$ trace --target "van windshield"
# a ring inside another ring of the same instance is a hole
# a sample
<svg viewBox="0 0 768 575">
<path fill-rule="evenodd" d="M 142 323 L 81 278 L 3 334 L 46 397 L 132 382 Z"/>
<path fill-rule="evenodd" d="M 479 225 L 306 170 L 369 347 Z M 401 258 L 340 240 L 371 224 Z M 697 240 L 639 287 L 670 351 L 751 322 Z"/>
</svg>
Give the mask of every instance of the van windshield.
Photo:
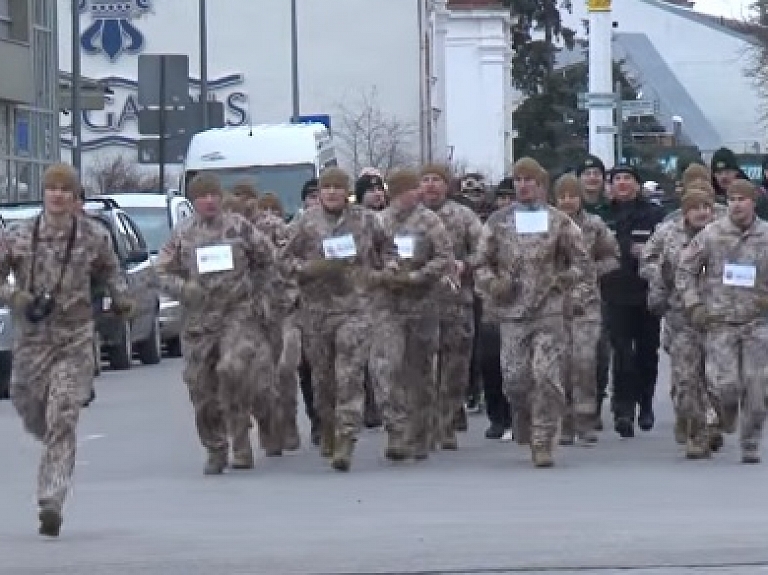
<svg viewBox="0 0 768 575">
<path fill-rule="evenodd" d="M 316 177 L 314 164 L 295 164 L 293 165 L 269 166 L 254 166 L 239 168 L 228 168 L 196 171 L 191 170 L 186 173 L 185 182 L 186 187 L 194 177 L 201 173 L 211 173 L 217 176 L 225 190 L 231 190 L 235 184 L 244 181 L 250 181 L 261 194 L 270 192 L 276 195 L 279 199 L 286 215 L 293 215 L 301 208 L 301 189 L 306 181 Z"/>
<path fill-rule="evenodd" d="M 169 213 L 167 207 L 121 207 L 138 226 L 146 242 L 148 250 L 153 254 L 157 254 L 170 237 L 171 231 L 171 225 L 169 221 Z"/>
</svg>

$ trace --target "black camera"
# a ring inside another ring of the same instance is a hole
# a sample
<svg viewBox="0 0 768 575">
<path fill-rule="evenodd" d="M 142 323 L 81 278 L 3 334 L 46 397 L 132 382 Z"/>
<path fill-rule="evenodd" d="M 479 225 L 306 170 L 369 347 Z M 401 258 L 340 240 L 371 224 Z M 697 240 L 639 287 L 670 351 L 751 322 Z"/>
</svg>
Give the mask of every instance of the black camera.
<svg viewBox="0 0 768 575">
<path fill-rule="evenodd" d="M 48 317 L 53 313 L 55 306 L 55 298 L 49 293 L 46 292 L 35 296 L 33 300 L 29 303 L 26 309 L 26 318 L 31 323 L 39 323 Z"/>
</svg>

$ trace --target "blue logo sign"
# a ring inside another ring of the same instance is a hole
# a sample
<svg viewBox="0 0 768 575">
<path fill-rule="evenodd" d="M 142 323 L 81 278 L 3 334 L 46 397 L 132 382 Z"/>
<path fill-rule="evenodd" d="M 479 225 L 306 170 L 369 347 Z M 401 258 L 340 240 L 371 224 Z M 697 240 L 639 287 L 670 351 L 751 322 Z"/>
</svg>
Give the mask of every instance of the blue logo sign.
<svg viewBox="0 0 768 575">
<path fill-rule="evenodd" d="M 80 13 L 90 13 L 94 22 L 81 34 L 81 45 L 85 52 L 91 54 L 104 53 L 111 61 L 115 61 L 123 53 L 135 54 L 141 51 L 144 45 L 144 35 L 133 25 L 132 21 L 141 15 L 151 10 L 152 0 L 78 0 L 78 8 Z"/>
</svg>

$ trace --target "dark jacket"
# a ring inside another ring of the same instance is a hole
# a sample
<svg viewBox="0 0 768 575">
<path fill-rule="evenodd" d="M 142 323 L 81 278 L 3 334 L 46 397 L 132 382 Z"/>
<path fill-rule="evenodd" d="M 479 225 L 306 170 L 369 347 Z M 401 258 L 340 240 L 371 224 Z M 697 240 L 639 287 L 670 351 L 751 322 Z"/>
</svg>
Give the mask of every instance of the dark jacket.
<svg viewBox="0 0 768 575">
<path fill-rule="evenodd" d="M 666 217 L 664 208 L 639 196 L 634 201 L 624 202 L 611 202 L 608 216 L 605 221 L 614 233 L 620 249 L 620 268 L 602 276 L 600 283 L 602 298 L 606 303 L 616 305 L 645 305 L 647 300 L 648 282 L 638 275 L 638 258 L 631 252 L 633 243 L 645 243 L 653 233 L 656 227 Z"/>
</svg>

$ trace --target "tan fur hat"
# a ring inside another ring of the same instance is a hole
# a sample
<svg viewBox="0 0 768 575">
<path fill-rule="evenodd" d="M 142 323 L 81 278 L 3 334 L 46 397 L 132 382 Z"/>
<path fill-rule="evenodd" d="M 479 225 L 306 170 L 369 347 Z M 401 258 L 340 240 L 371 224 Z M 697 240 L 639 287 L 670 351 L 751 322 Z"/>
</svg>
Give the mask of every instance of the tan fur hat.
<svg viewBox="0 0 768 575">
<path fill-rule="evenodd" d="M 715 196 L 715 191 L 710 181 L 703 179 L 694 179 L 684 186 L 684 194 L 692 190 L 698 190 L 703 191 L 709 194 L 714 198 Z"/>
<path fill-rule="evenodd" d="M 396 197 L 407 191 L 418 189 L 420 184 L 420 175 L 415 170 L 399 170 L 387 178 L 387 189 L 388 195 L 392 198 Z"/>
<path fill-rule="evenodd" d="M 448 166 L 441 164 L 432 163 L 422 166 L 420 174 L 422 178 L 427 175 L 436 175 L 442 179 L 443 179 L 446 184 L 450 182 L 451 180 L 450 170 L 449 170 Z"/>
<path fill-rule="evenodd" d="M 281 216 L 284 215 L 283 207 L 281 202 L 277 195 L 271 192 L 267 192 L 260 197 L 257 204 L 259 209 L 263 211 L 270 211 Z"/>
<path fill-rule="evenodd" d="M 251 199 L 258 199 L 258 192 L 255 186 L 251 181 L 247 180 L 241 180 L 234 185 L 231 190 L 232 195 L 242 198 Z"/>
<path fill-rule="evenodd" d="M 689 190 L 682 196 L 681 203 L 682 212 L 685 213 L 691 209 L 703 205 L 713 206 L 714 202 L 714 195 L 709 194 L 706 190 L 694 188 Z"/>
<path fill-rule="evenodd" d="M 348 191 L 350 190 L 351 180 L 349 175 L 345 171 L 340 168 L 334 167 L 330 167 L 323 171 L 319 179 L 319 189 L 328 188 L 343 189 Z"/>
<path fill-rule="evenodd" d="M 219 178 L 213 174 L 209 173 L 202 173 L 195 176 L 189 185 L 187 192 L 187 196 L 191 199 L 195 199 L 208 194 L 223 195 L 222 187 Z"/>
<path fill-rule="evenodd" d="M 727 196 L 729 197 L 733 195 L 741 195 L 755 200 L 757 196 L 757 187 L 750 181 L 742 179 L 738 179 L 729 186 L 727 192 Z"/>
<path fill-rule="evenodd" d="M 683 187 L 687 187 L 692 182 L 699 179 L 707 181 L 711 181 L 711 172 L 706 166 L 696 163 L 691 163 L 684 171 L 681 179 Z"/>
<path fill-rule="evenodd" d="M 557 179 L 554 189 L 554 194 L 556 198 L 559 198 L 566 195 L 573 195 L 581 197 L 583 192 L 583 185 L 580 179 L 573 174 L 569 173 L 564 175 Z"/>
<path fill-rule="evenodd" d="M 44 173 L 42 181 L 44 190 L 50 190 L 59 188 L 71 192 L 80 192 L 80 185 L 78 172 L 70 165 L 62 163 L 57 163 L 47 168 Z"/>
<path fill-rule="evenodd" d="M 543 168 L 535 159 L 528 157 L 523 157 L 515 162 L 512 172 L 514 177 L 521 177 L 534 179 L 541 184 Z"/>
</svg>

